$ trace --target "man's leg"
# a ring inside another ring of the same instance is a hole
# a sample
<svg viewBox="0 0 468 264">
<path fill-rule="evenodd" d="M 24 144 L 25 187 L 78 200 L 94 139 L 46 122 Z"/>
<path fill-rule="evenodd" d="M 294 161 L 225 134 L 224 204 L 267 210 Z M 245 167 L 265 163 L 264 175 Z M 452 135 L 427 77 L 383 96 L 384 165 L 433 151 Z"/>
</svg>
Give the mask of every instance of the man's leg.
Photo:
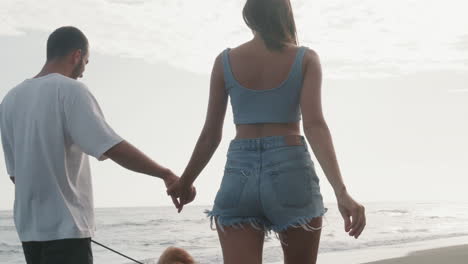
<svg viewBox="0 0 468 264">
<path fill-rule="evenodd" d="M 42 255 L 42 264 L 65 264 L 63 263 L 72 264 L 93 264 L 93 259 L 91 245 L 91 238 L 83 238 L 81 239 L 68 239 L 49 241 L 45 242 L 43 246 Z"/>
<path fill-rule="evenodd" d="M 27 264 L 41 264 L 42 244 L 42 242 L 23 242 L 22 244 L 23 250 Z"/>
</svg>

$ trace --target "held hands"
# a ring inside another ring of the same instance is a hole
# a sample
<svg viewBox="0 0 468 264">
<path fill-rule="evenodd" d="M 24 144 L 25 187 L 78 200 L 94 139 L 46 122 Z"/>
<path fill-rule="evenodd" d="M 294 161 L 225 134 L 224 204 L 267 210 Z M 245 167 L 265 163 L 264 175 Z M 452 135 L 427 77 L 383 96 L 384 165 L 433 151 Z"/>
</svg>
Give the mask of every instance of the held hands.
<svg viewBox="0 0 468 264">
<path fill-rule="evenodd" d="M 177 181 L 174 182 L 168 186 L 169 185 L 165 185 L 168 187 L 167 192 L 167 194 L 171 196 L 174 204 L 177 209 L 179 214 L 182 210 L 184 205 L 189 203 L 193 201 L 194 200 L 196 195 L 196 191 L 195 187 L 190 184 L 187 184 L 182 178 L 178 178 Z M 178 198 L 179 200 L 176 199 Z"/>
<path fill-rule="evenodd" d="M 349 233 L 350 236 L 354 236 L 357 239 L 360 235 L 364 229 L 366 222 L 365 210 L 364 206 L 355 201 L 347 192 L 345 189 L 343 192 L 337 195 L 338 208 L 344 220 L 344 224 L 345 232 Z"/>
<path fill-rule="evenodd" d="M 168 188 L 178 181 L 179 179 L 180 178 L 171 172 L 169 172 L 169 173 L 165 175 L 163 179 L 165 184 L 166 188 Z M 178 208 L 180 207 L 180 204 L 176 197 L 175 197 L 171 195 L 172 201 L 174 205 Z"/>
</svg>

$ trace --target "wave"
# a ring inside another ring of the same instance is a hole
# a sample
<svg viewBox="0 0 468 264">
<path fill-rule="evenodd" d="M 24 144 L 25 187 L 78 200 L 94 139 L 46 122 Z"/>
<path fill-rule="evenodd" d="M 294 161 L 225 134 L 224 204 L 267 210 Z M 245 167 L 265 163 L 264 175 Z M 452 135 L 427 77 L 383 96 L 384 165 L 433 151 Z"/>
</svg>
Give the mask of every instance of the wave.
<svg viewBox="0 0 468 264">
<path fill-rule="evenodd" d="M 16 231 L 16 230 L 15 226 L 0 226 L 0 231 Z"/>
<path fill-rule="evenodd" d="M 425 218 L 434 219 L 458 219 L 457 217 L 449 216 L 428 216 Z"/>
<path fill-rule="evenodd" d="M 376 213 L 393 214 L 408 214 L 409 212 L 408 210 L 396 209 L 391 210 L 385 209 L 381 210 L 376 211 Z"/>
<path fill-rule="evenodd" d="M 401 233 L 425 233 L 431 231 L 428 229 L 412 229 L 403 228 L 396 230 L 396 232 Z"/>
<path fill-rule="evenodd" d="M 106 224 L 99 224 L 99 226 L 106 228 L 126 227 L 146 226 L 151 226 L 160 225 L 169 222 L 169 220 L 167 219 L 153 219 L 155 220 L 151 220 L 144 222 L 134 222 L 126 221 L 118 223 Z"/>
<path fill-rule="evenodd" d="M 359 244 L 355 244 L 340 242 L 342 243 L 331 242 L 335 247 L 326 247 L 326 243 L 322 243 L 321 250 L 324 252 L 331 252 L 351 250 L 361 249 L 366 248 L 388 246 L 399 245 L 408 243 L 429 241 L 433 240 L 442 239 L 446 239 L 460 237 L 468 236 L 468 231 L 463 233 L 454 233 L 437 235 L 421 236 L 415 236 L 398 239 L 391 239 L 372 241 L 367 242 Z M 337 244 L 342 244 L 338 246 Z"/>
<path fill-rule="evenodd" d="M 22 252 L 22 248 L 20 244 L 10 244 L 2 242 L 0 242 L 0 256 L 4 255 L 17 254 L 21 254 Z"/>
</svg>

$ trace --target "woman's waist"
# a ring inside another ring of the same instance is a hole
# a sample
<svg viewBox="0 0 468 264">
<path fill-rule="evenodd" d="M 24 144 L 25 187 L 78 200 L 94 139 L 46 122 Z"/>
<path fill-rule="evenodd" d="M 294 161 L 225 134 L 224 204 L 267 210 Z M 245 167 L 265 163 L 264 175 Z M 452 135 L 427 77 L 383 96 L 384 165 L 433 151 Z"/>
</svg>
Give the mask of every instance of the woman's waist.
<svg viewBox="0 0 468 264">
<path fill-rule="evenodd" d="M 300 129 L 299 122 L 294 123 L 266 123 L 250 124 L 246 124 L 236 125 L 236 135 L 234 140 L 241 139 L 254 139 L 259 138 L 279 136 L 300 135 Z"/>
<path fill-rule="evenodd" d="M 260 168 L 264 168 L 266 171 L 280 167 L 297 166 L 309 166 L 312 162 L 305 138 L 301 135 L 283 135 L 279 136 L 272 136 L 257 138 L 247 138 L 235 139 L 230 142 L 227 157 L 226 168 L 241 168 L 247 170 L 252 170 Z"/>
<path fill-rule="evenodd" d="M 307 148 L 307 144 L 305 139 L 302 135 L 298 134 L 289 134 L 287 135 L 278 135 L 268 136 L 253 138 L 236 138 L 231 141 L 229 147 L 229 152 L 238 151 L 266 151 L 279 148 L 292 146 L 296 146 L 306 150 Z"/>
</svg>

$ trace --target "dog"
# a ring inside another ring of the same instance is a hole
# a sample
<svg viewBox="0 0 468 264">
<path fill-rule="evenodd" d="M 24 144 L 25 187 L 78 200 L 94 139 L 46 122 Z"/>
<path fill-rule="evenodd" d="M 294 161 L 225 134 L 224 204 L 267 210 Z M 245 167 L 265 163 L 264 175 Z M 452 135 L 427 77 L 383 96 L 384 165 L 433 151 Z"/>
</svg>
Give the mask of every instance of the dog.
<svg viewBox="0 0 468 264">
<path fill-rule="evenodd" d="M 185 250 L 180 248 L 174 247 L 169 247 L 163 252 L 158 261 L 157 264 L 196 264 L 196 263 L 191 255 Z"/>
</svg>

